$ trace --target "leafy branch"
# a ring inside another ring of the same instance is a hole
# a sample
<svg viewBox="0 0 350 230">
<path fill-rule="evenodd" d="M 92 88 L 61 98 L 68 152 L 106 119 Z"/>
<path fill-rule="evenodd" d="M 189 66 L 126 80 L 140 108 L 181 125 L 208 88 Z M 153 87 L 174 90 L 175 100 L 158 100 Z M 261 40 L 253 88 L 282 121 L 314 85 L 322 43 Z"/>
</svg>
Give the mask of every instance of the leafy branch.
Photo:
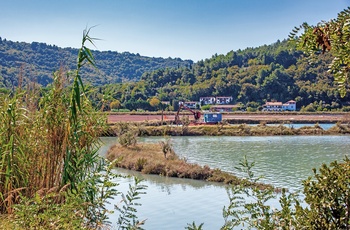
<svg viewBox="0 0 350 230">
<path fill-rule="evenodd" d="M 141 184 L 142 180 L 135 177 L 134 180 L 134 184 L 133 186 L 129 184 L 129 189 L 126 195 L 122 194 L 122 199 L 120 203 L 120 205 L 115 205 L 115 209 L 120 212 L 120 215 L 117 222 L 118 226 L 118 229 L 143 229 L 140 227 L 144 224 L 146 220 L 139 221 L 137 215 L 136 216 L 137 211 L 136 207 L 141 205 L 140 203 L 136 202 L 136 201 L 140 199 L 140 195 L 144 194 L 146 193 L 142 191 L 145 190 L 147 186 Z"/>
</svg>

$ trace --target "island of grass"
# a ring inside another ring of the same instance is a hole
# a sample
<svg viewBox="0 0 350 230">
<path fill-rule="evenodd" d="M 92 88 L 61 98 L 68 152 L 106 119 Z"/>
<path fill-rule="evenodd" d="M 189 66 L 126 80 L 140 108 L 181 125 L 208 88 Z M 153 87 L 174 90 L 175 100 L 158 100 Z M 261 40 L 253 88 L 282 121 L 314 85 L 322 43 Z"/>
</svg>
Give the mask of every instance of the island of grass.
<svg viewBox="0 0 350 230">
<path fill-rule="evenodd" d="M 270 189 L 274 187 L 267 184 L 246 181 L 246 179 L 242 179 L 230 173 L 224 172 L 219 169 L 212 169 L 207 166 L 201 166 L 197 164 L 187 162 L 186 159 L 181 159 L 176 155 L 168 141 L 164 142 L 162 141 L 158 143 L 138 143 L 134 145 L 124 146 L 118 143 L 110 148 L 107 154 L 107 160 L 115 162 L 115 167 L 118 167 L 136 171 L 146 174 L 153 174 L 162 176 L 193 179 L 202 180 L 212 182 L 219 182 L 234 185 L 244 185 L 248 187 L 256 187 L 260 189 Z M 275 189 L 277 192 L 279 189 Z"/>
</svg>

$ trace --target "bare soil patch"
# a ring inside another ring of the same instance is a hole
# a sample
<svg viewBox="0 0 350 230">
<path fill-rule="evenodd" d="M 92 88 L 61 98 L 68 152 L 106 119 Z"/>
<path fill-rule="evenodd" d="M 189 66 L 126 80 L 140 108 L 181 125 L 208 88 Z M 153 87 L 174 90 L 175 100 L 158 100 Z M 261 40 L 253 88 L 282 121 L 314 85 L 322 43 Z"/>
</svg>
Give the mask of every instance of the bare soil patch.
<svg viewBox="0 0 350 230">
<path fill-rule="evenodd" d="M 336 122 L 346 120 L 349 115 L 345 114 L 275 114 L 277 113 L 271 114 L 268 113 L 264 114 L 238 113 L 228 113 L 223 115 L 223 120 L 226 120 L 230 123 L 253 123 L 251 122 L 258 123 L 261 121 L 276 122 L 278 123 L 283 122 L 299 123 L 303 122 L 336 123 Z M 175 120 L 175 114 L 167 114 L 163 115 L 163 119 L 161 114 L 112 114 L 108 116 L 108 123 L 127 122 L 139 122 L 158 121 L 162 121 L 170 122 Z M 188 114 L 180 116 L 189 116 L 190 119 L 193 119 L 192 115 Z"/>
</svg>

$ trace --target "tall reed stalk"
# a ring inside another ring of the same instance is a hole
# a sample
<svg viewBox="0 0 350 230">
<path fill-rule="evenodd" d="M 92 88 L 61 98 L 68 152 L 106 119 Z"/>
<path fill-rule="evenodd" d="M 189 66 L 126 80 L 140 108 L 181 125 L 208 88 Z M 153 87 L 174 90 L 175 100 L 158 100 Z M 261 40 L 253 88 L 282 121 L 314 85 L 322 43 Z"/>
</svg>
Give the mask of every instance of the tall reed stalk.
<svg viewBox="0 0 350 230">
<path fill-rule="evenodd" d="M 53 75 L 54 81 L 47 91 L 39 91 L 34 87 L 24 89 L 20 87 L 9 95 L 0 95 L 0 207 L 0 213 L 11 213 L 13 209 L 13 204 L 17 203 L 21 196 L 32 197 L 39 190 L 46 191 L 60 188 L 68 184 L 73 192 L 78 185 L 99 167 L 99 159 L 97 154 L 98 146 L 98 138 L 105 126 L 105 119 L 96 114 L 90 102 L 86 97 L 80 70 L 86 64 L 96 65 L 91 52 L 84 44 L 88 42 L 93 43 L 93 39 L 89 35 L 89 30 L 84 30 L 82 44 L 79 51 L 77 61 L 77 69 L 71 74 L 66 75 L 62 69 Z M 67 81 L 67 77 L 73 77 L 71 85 Z"/>
</svg>

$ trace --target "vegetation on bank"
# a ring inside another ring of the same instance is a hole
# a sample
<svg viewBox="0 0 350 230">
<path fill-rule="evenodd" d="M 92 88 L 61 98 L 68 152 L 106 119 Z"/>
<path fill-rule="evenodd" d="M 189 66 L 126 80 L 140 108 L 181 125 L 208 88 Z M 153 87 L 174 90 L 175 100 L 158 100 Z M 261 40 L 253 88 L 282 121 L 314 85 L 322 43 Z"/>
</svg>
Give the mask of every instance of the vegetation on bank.
<svg viewBox="0 0 350 230">
<path fill-rule="evenodd" d="M 187 162 L 187 159 L 180 159 L 175 153 L 169 140 L 165 141 L 162 141 L 158 143 L 136 143 L 124 146 L 120 144 L 116 144 L 109 149 L 107 155 L 107 160 L 115 162 L 115 166 L 131 170 L 138 171 L 145 174 L 152 174 L 169 177 L 186 178 L 190 179 L 203 180 L 213 182 L 221 182 L 235 186 L 245 183 L 246 187 L 256 187 L 260 189 L 271 189 L 273 186 L 260 183 L 247 183 L 233 174 L 227 173 L 217 169 L 212 169 L 207 166 L 201 166 L 197 164 Z"/>
<path fill-rule="evenodd" d="M 62 74 L 55 74 L 55 82 L 49 90 L 41 90 L 28 83 L 28 88 L 24 90 L 21 84 L 8 94 L 0 94 L 0 144 L 0 212 L 10 214 L 0 220 L 4 220 L 2 227 L 38 229 L 97 229 L 108 226 L 105 204 L 110 198 L 119 194 L 114 188 L 116 184 L 112 183 L 113 174 L 110 166 L 97 156 L 98 143 L 97 136 L 103 128 L 104 122 L 100 122 L 100 117 L 96 115 L 87 97 L 78 71 L 86 61 L 93 64 L 93 60 L 90 50 L 84 46 L 84 41 L 91 41 L 90 37 L 84 34 L 82 47 L 79 53 L 77 70 L 71 75 L 73 84 L 62 84 Z M 334 161 L 328 166 L 323 164 L 319 170 L 314 169 L 314 175 L 303 182 L 303 196 L 299 197 L 295 194 L 288 194 L 284 190 L 279 198 L 281 209 L 275 209 L 268 205 L 268 201 L 277 198 L 272 189 L 259 189 L 245 185 L 258 182 L 259 178 L 255 178 L 252 169 L 255 163 L 249 163 L 246 158 L 240 163 L 241 169 L 247 173 L 243 184 L 228 187 L 229 205 L 223 208 L 224 225 L 221 229 L 228 230 L 238 226 L 250 229 L 350 229 L 350 204 L 349 200 L 350 174 L 350 160 L 346 156 L 343 162 Z M 316 27 L 304 26 L 306 30 L 305 36 L 298 37 L 310 52 L 331 50 L 334 54 L 335 58 L 331 66 L 343 96 L 348 88 L 350 59 L 348 42 L 350 35 L 350 8 L 341 12 L 337 19 L 321 24 Z M 139 229 L 143 222 L 137 219 L 135 206 L 144 187 L 136 180 L 126 195 L 122 196 L 122 205 L 115 208 L 121 213 L 116 223 L 123 229 Z M 122 125 L 117 133 L 123 147 L 133 145 L 136 132 Z M 163 143 L 161 147 L 165 158 L 171 156 L 167 143 Z M 322 78 L 316 78 L 321 83 L 308 85 L 303 89 L 311 89 L 315 86 L 326 85 Z M 262 83 L 268 84 L 274 78 L 282 75 L 277 71 Z M 197 225 L 193 223 L 186 229 L 202 229 L 203 224 Z M 250 64 L 269 61 L 269 57 L 265 56 L 263 60 L 251 60 Z M 212 64 L 222 65 L 220 59 Z M 346 129 L 346 126 L 337 125 L 339 129 Z M 245 89 L 254 89 L 250 84 Z M 182 131 L 186 132 L 186 126 L 182 126 Z M 139 159 L 139 165 L 143 165 L 143 160 Z M 229 59 L 229 61 L 239 61 L 239 59 Z M 249 200 L 241 194 L 253 198 Z"/>
<path fill-rule="evenodd" d="M 122 199 L 122 203 L 114 208 L 120 213 L 116 225 L 121 228 L 138 228 L 144 221 L 139 221 L 134 213 L 136 203 L 145 188 L 139 180 L 135 180 L 135 184 L 130 187 L 127 198 L 119 193 L 115 188 L 117 184 L 111 181 L 118 175 L 113 174 L 111 165 L 98 155 L 99 143 L 99 138 L 106 128 L 106 119 L 98 114 L 87 97 L 80 70 L 84 66 L 88 64 L 95 66 L 94 59 L 89 48 L 84 44 L 93 41 L 89 36 L 89 30 L 85 30 L 83 35 L 82 46 L 79 50 L 76 69 L 68 73 L 62 70 L 54 73 L 54 83 L 44 90 L 34 83 L 20 85 L 8 94 L 0 93 L 0 227 L 7 226 L 11 229 L 99 229 L 109 226 L 108 217 L 110 210 L 106 210 L 106 204 L 112 199 L 120 195 Z"/>
<path fill-rule="evenodd" d="M 108 130 L 104 135 L 107 136 L 118 136 L 119 131 L 121 126 L 127 126 L 131 132 L 138 136 L 263 136 L 286 135 L 337 135 L 350 134 L 350 125 L 347 124 L 337 123 L 329 129 L 325 130 L 317 123 L 313 126 L 307 126 L 298 128 L 294 128 L 292 124 L 284 125 L 285 124 L 273 125 L 267 125 L 264 121 L 257 125 L 240 124 L 232 125 L 225 124 L 205 125 L 163 125 L 148 123 L 132 123 L 120 122 L 110 126 Z"/>
</svg>

